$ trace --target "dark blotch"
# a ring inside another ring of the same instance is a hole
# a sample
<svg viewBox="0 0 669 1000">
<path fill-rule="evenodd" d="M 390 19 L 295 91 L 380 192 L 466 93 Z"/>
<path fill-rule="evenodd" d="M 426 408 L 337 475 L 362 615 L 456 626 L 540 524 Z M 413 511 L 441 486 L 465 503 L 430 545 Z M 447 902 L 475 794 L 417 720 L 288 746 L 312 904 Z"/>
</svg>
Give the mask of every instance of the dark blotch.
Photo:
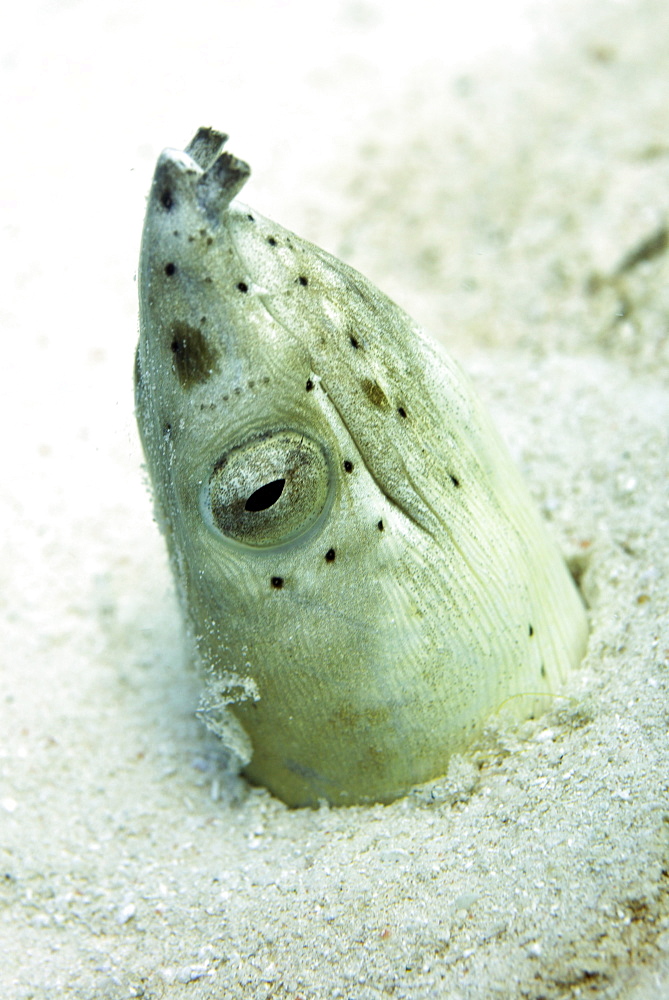
<svg viewBox="0 0 669 1000">
<path fill-rule="evenodd" d="M 330 548 L 325 555 L 325 560 L 328 562 L 334 562 L 336 557 L 335 548 Z"/>
<path fill-rule="evenodd" d="M 377 527 L 379 531 L 383 531 L 384 529 L 384 524 L 382 519 L 378 521 L 377 526 Z"/>
<path fill-rule="evenodd" d="M 349 339 L 351 344 L 353 348 L 358 349 L 360 345 L 359 346 L 359 341 L 357 340 L 355 336 L 351 335 Z"/>
<path fill-rule="evenodd" d="M 377 382 L 368 379 L 364 379 L 361 383 L 362 388 L 369 401 L 376 407 L 383 409 L 388 406 L 388 400 L 382 389 Z"/>
<path fill-rule="evenodd" d="M 237 288 L 240 292 L 245 293 L 248 291 L 248 287 L 246 283 L 244 282 L 240 282 L 237 284 Z"/>
<path fill-rule="evenodd" d="M 170 347 L 173 358 L 173 368 L 183 389 L 189 389 L 195 384 L 205 382 L 217 367 L 218 359 L 200 330 L 182 322 L 177 322 L 172 325 Z"/>
<path fill-rule="evenodd" d="M 312 391 L 314 387 L 314 382 L 310 379 L 308 379 L 306 383 L 306 390 L 307 392 Z"/>
<path fill-rule="evenodd" d="M 160 198 L 160 202 L 163 207 L 168 211 L 172 208 L 174 203 L 172 195 L 170 191 L 167 189 L 162 192 Z"/>
<path fill-rule="evenodd" d="M 545 678 L 546 674 L 546 670 L 545 665 L 543 662 L 541 665 L 540 673 L 542 678 Z"/>
<path fill-rule="evenodd" d="M 531 623 L 529 626 L 528 633 L 531 638 L 534 634 L 534 629 Z"/>
<path fill-rule="evenodd" d="M 271 577 L 271 584 L 273 588 L 277 589 L 281 589 L 283 586 L 283 578 L 277 576 Z"/>
<path fill-rule="evenodd" d="M 273 236 L 269 236 L 267 240 L 268 244 L 272 246 L 276 246 L 277 245 L 277 241 Z"/>
<path fill-rule="evenodd" d="M 344 467 L 345 472 L 350 473 L 353 471 L 353 463 L 349 460 L 345 460 L 343 464 L 343 469 Z"/>
<path fill-rule="evenodd" d="M 173 276 L 176 272 L 176 267 L 174 263 L 170 262 L 165 265 L 164 271 L 167 276 Z"/>
<path fill-rule="evenodd" d="M 452 474 L 449 473 L 449 477 L 451 481 L 455 487 L 459 487 L 460 486 L 460 482 L 458 478 Z"/>
<path fill-rule="evenodd" d="M 308 279 L 306 276 L 302 275 L 298 279 L 300 284 L 305 288 L 308 284 Z"/>
<path fill-rule="evenodd" d="M 406 411 L 403 406 L 398 406 L 397 411 L 400 416 L 401 417 L 406 419 L 407 415 Z"/>
<path fill-rule="evenodd" d="M 252 214 L 247 214 L 247 219 L 252 222 L 256 221 L 255 220 Z"/>
</svg>

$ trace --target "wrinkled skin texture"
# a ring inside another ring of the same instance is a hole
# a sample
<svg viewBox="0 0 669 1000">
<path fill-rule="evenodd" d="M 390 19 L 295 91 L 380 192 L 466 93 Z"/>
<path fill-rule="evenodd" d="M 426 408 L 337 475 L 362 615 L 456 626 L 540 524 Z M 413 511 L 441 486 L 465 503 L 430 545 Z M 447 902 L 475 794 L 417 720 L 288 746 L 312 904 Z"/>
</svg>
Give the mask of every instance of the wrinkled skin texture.
<svg viewBox="0 0 669 1000">
<path fill-rule="evenodd" d="M 227 712 L 233 715 L 225 734 L 247 758 L 245 773 L 290 804 L 387 802 L 445 771 L 450 754 L 466 747 L 491 713 L 510 700 L 529 715 L 582 658 L 586 639 L 585 611 L 565 566 L 541 522 L 499 438 L 461 371 L 387 298 L 353 269 L 232 200 L 249 176 L 248 166 L 221 151 L 224 136 L 202 129 L 184 153 L 168 149 L 160 156 L 148 202 L 140 262 L 140 337 L 136 369 L 137 416 L 156 504 L 186 620 L 208 678 L 210 723 L 220 730 Z"/>
</svg>

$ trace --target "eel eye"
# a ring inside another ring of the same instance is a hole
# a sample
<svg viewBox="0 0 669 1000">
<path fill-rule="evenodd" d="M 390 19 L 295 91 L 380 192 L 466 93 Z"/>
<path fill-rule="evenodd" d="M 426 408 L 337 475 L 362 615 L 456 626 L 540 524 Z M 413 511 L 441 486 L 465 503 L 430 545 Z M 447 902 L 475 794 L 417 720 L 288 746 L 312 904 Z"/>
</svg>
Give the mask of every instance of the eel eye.
<svg viewBox="0 0 669 1000">
<path fill-rule="evenodd" d="M 268 547 L 284 543 L 303 534 L 316 522 L 325 507 L 330 487 L 328 464 L 321 448 L 309 438 L 292 431 L 282 431 L 252 439 L 223 454 L 216 463 L 210 477 L 206 493 L 205 506 L 214 526 L 225 536 L 254 547 Z"/>
</svg>

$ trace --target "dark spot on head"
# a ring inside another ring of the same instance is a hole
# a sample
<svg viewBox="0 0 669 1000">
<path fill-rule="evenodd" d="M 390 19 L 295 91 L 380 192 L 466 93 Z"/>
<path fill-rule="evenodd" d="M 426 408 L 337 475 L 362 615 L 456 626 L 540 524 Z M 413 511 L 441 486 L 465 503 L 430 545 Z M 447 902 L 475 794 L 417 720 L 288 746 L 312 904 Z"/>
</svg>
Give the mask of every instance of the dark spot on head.
<svg viewBox="0 0 669 1000">
<path fill-rule="evenodd" d="M 298 280 L 301 285 L 305 287 L 308 285 L 308 279 L 305 275 L 300 275 Z"/>
<path fill-rule="evenodd" d="M 248 291 L 248 287 L 246 283 L 244 282 L 239 282 L 237 285 L 237 289 L 241 292 L 245 293 Z"/>
<path fill-rule="evenodd" d="M 252 214 L 247 214 L 247 219 L 252 222 L 256 221 L 255 220 Z"/>
<path fill-rule="evenodd" d="M 171 435 L 172 428 L 170 423 L 166 423 L 163 428 L 163 437 L 167 439 L 169 439 Z"/>
<path fill-rule="evenodd" d="M 327 562 L 331 562 L 335 561 L 336 554 L 334 548 L 330 548 L 325 555 L 325 559 Z"/>
<path fill-rule="evenodd" d="M 362 388 L 369 401 L 375 406 L 381 409 L 388 407 L 387 397 L 377 382 L 365 378 L 361 383 Z"/>
<path fill-rule="evenodd" d="M 453 474 L 449 473 L 449 477 L 452 483 L 455 487 L 459 487 L 460 483 L 459 479 L 455 476 Z"/>
<path fill-rule="evenodd" d="M 217 367 L 218 361 L 216 353 L 211 347 L 200 330 L 182 322 L 176 322 L 172 325 L 170 346 L 172 357 L 173 368 L 183 389 L 189 389 L 195 384 L 205 382 Z"/>
<path fill-rule="evenodd" d="M 179 230 L 174 230 L 173 233 L 174 236 L 177 237 L 180 235 Z"/>
<path fill-rule="evenodd" d="M 306 383 L 306 391 L 308 392 L 312 390 L 313 390 L 314 386 L 313 380 L 309 379 L 308 379 Z"/>
<path fill-rule="evenodd" d="M 174 263 L 170 262 L 165 265 L 164 271 L 167 276 L 173 276 L 176 272 L 176 267 Z"/>
<path fill-rule="evenodd" d="M 250 389 L 253 389 L 255 386 L 255 380 L 251 379 L 249 379 L 247 384 Z"/>
<path fill-rule="evenodd" d="M 171 192 L 167 189 L 165 189 L 160 196 L 160 202 L 163 207 L 168 211 L 172 208 L 174 203 L 173 198 Z"/>
<path fill-rule="evenodd" d="M 353 463 L 349 460 L 345 460 L 343 464 L 343 469 L 344 467 L 345 472 L 349 473 L 353 471 Z"/>
<path fill-rule="evenodd" d="M 261 381 L 262 381 L 263 384 L 268 385 L 270 382 L 270 377 L 268 376 L 263 376 Z"/>
<path fill-rule="evenodd" d="M 281 589 L 283 585 L 283 578 L 275 576 L 271 578 L 271 584 L 273 588 L 277 589 Z"/>
<path fill-rule="evenodd" d="M 355 336 L 351 335 L 349 339 L 351 344 L 355 349 L 359 348 L 359 343 Z"/>
<path fill-rule="evenodd" d="M 383 531 L 384 529 L 384 524 L 382 519 L 380 519 L 377 524 L 377 527 L 379 531 Z"/>
<path fill-rule="evenodd" d="M 531 638 L 534 634 L 534 629 L 531 623 L 529 625 L 528 633 Z"/>
<path fill-rule="evenodd" d="M 400 417 L 404 418 L 408 417 L 406 411 L 402 405 L 398 406 L 397 411 L 400 416 Z"/>
<path fill-rule="evenodd" d="M 273 236 L 269 236 L 267 240 L 268 244 L 272 246 L 276 246 L 277 245 L 277 241 Z"/>
<path fill-rule="evenodd" d="M 212 236 L 208 236 L 207 239 L 207 246 L 209 246 L 213 245 L 214 240 Z"/>
</svg>

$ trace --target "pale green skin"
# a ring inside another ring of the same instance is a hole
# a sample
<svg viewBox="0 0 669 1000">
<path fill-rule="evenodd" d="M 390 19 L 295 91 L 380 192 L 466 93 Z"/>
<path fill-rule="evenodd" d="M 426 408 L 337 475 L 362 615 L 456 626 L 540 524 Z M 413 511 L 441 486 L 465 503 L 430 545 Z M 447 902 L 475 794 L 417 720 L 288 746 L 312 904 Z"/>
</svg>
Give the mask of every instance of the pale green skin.
<svg viewBox="0 0 669 1000">
<path fill-rule="evenodd" d="M 389 802 L 417 784 L 445 773 L 450 754 L 466 747 L 492 712 L 513 698 L 529 714 L 540 696 L 557 691 L 583 655 L 588 630 L 583 604 L 500 439 L 462 372 L 398 307 L 353 269 L 232 200 L 249 170 L 234 158 L 220 159 L 221 136 L 201 131 L 186 154 L 167 149 L 159 160 L 147 208 L 139 276 L 141 331 L 138 352 L 137 415 L 157 508 L 187 621 L 215 692 L 229 690 L 230 708 L 252 742 L 246 774 L 290 804 Z M 325 455 L 327 503 L 303 534 L 260 548 L 224 536 L 210 518 L 206 485 L 219 458 L 254 435 L 287 430 L 306 435 Z"/>
</svg>

